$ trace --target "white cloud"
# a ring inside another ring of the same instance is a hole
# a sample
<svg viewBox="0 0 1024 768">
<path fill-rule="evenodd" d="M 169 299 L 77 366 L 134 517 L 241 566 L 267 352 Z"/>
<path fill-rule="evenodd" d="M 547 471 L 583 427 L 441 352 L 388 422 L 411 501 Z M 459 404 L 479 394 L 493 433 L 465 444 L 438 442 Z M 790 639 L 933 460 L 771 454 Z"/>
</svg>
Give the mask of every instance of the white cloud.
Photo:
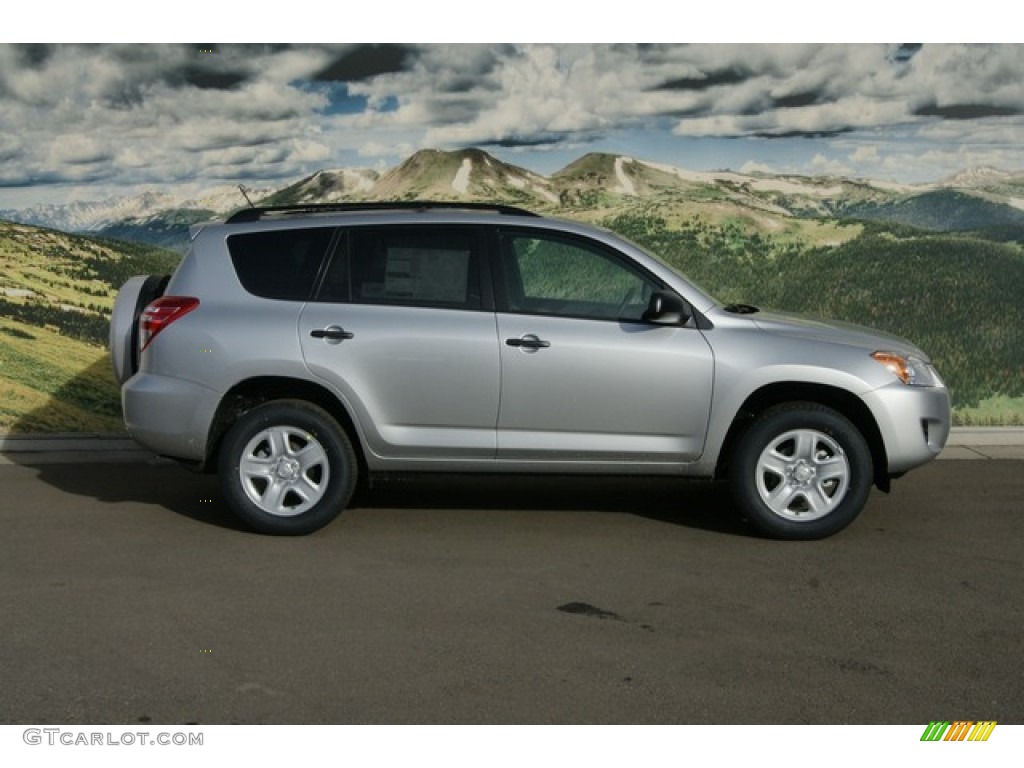
<svg viewBox="0 0 1024 768">
<path fill-rule="evenodd" d="M 315 77 L 351 49 L 337 46 L 222 46 L 212 55 L 184 45 L 55 46 L 27 49 L 0 44 L 0 184 L 27 184 L 109 178 L 123 185 L 164 182 L 207 173 L 212 181 L 247 176 L 255 180 L 296 176 L 355 157 L 394 161 L 418 148 L 497 144 L 526 154 L 531 147 L 584 149 L 589 141 L 650 133 L 661 148 L 709 137 L 808 136 L 802 156 L 770 163 L 810 173 L 830 167 L 899 175 L 897 165 L 906 163 L 906 175 L 935 174 L 953 163 L 984 161 L 1024 168 L 1024 46 L 926 45 L 907 61 L 892 45 L 433 45 L 404 47 L 401 62 L 346 84 L 317 82 Z M 347 92 L 351 101 L 336 115 L 329 100 Z M 751 168 L 764 161 L 751 154 Z"/>
<path fill-rule="evenodd" d="M 880 161 L 879 149 L 877 145 L 868 144 L 859 146 L 849 155 L 849 159 L 852 163 L 859 164 L 874 164 Z"/>
<path fill-rule="evenodd" d="M 27 63 L 14 46 L 0 46 L 0 134 L 15 134 L 23 138 L 19 162 L 4 169 L 3 183 L 27 183 L 34 179 L 75 180 L 87 175 L 122 178 L 125 183 L 166 182 L 197 173 L 277 177 L 306 170 L 309 165 L 326 161 L 332 155 L 327 144 L 317 139 L 319 112 L 327 105 L 326 97 L 314 89 L 298 87 L 293 79 L 308 75 L 328 59 L 321 49 L 296 49 L 268 52 L 241 47 L 229 49 L 213 63 L 186 46 L 59 46 L 41 50 L 36 61 Z"/>
<path fill-rule="evenodd" d="M 384 158 L 409 155 L 416 151 L 416 147 L 410 144 L 402 142 L 395 144 L 388 144 L 372 141 L 367 141 L 358 148 L 358 153 L 360 157 L 377 158 Z"/>
<path fill-rule="evenodd" d="M 778 175 L 787 172 L 774 165 L 755 161 L 748 161 L 739 168 L 740 172 L 746 174 L 754 174 L 761 173 L 771 175 Z"/>
<path fill-rule="evenodd" d="M 815 175 L 825 175 L 840 176 L 852 174 L 854 170 L 852 167 L 835 159 L 829 158 L 819 153 L 814 156 L 810 162 L 810 167 Z"/>
<path fill-rule="evenodd" d="M 318 163 L 323 162 L 329 159 L 331 155 L 330 150 L 323 142 L 301 138 L 294 138 L 291 143 L 293 150 L 290 156 L 296 161 L 304 163 Z"/>
<path fill-rule="evenodd" d="M 64 135 L 61 140 L 50 145 L 48 156 L 48 165 L 55 166 L 69 164 L 90 164 L 99 163 L 110 160 L 113 154 L 107 143 L 91 136 L 79 134 Z"/>
</svg>

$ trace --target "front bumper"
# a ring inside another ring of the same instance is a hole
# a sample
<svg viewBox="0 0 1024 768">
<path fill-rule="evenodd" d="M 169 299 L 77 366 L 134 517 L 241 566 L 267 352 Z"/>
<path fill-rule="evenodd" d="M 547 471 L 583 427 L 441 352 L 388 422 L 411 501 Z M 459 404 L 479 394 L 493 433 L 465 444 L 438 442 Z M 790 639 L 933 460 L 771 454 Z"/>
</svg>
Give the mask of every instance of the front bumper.
<svg viewBox="0 0 1024 768">
<path fill-rule="evenodd" d="M 944 386 L 924 387 L 915 387 L 896 382 L 863 395 L 864 400 L 873 413 L 885 446 L 889 475 L 896 475 L 921 465 L 937 457 L 945 445 L 951 427 L 951 410 L 948 390 Z"/>
</svg>

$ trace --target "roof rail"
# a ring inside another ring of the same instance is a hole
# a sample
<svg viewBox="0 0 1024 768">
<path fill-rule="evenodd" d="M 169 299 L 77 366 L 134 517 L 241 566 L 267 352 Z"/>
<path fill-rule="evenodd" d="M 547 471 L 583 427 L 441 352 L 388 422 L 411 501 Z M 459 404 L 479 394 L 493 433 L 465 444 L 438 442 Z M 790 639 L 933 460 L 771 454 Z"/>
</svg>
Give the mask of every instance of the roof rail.
<svg viewBox="0 0 1024 768">
<path fill-rule="evenodd" d="M 540 215 L 528 210 L 508 205 L 479 202 L 434 201 L 390 201 L 370 202 L 359 202 L 285 205 L 245 208 L 238 211 L 226 219 L 226 223 L 255 222 L 273 214 L 296 215 L 329 212 L 400 210 L 425 211 L 430 209 L 471 210 L 482 210 L 507 215 L 534 217 Z"/>
</svg>

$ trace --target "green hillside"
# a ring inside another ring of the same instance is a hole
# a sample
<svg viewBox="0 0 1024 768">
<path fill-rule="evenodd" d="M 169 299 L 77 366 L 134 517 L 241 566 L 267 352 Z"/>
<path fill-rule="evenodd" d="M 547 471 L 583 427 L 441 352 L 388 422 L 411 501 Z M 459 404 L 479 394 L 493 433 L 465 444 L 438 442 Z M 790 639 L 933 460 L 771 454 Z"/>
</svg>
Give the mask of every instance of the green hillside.
<svg viewBox="0 0 1024 768">
<path fill-rule="evenodd" d="M 75 236 L 51 230 L 0 222 L 0 431 L 30 432 L 45 431 L 117 431 L 122 429 L 118 394 L 110 369 L 107 341 L 110 314 L 118 287 L 135 274 L 166 273 L 173 270 L 179 257 L 174 253 L 143 245 Z"/>
<path fill-rule="evenodd" d="M 126 219 L 103 228 L 99 234 L 106 238 L 136 242 L 184 253 L 188 245 L 188 229 L 193 224 L 207 222 L 218 217 L 217 212 L 207 209 L 178 209 L 174 211 L 143 219 Z"/>
</svg>

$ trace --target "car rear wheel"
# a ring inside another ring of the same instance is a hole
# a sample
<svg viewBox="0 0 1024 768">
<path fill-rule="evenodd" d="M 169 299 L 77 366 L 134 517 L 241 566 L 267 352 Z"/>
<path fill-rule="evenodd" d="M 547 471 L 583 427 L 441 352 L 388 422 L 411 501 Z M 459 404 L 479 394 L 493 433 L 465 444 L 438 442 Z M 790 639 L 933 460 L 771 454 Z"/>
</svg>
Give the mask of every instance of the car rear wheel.
<svg viewBox="0 0 1024 768">
<path fill-rule="evenodd" d="M 869 447 L 858 429 L 837 411 L 815 403 L 788 403 L 768 409 L 756 419 L 736 445 L 730 470 L 730 487 L 739 509 L 756 528 L 770 536 L 786 539 L 817 539 L 829 536 L 845 528 L 859 515 L 866 503 L 872 482 L 873 468 Z"/>
<path fill-rule="evenodd" d="M 311 403 L 295 400 L 277 400 L 255 407 L 240 417 L 224 437 L 219 457 L 220 483 L 231 509 L 244 523 L 261 532 L 280 535 L 303 535 L 319 529 L 339 515 L 347 505 L 355 488 L 358 472 L 357 460 L 348 436 L 331 415 Z"/>
</svg>

